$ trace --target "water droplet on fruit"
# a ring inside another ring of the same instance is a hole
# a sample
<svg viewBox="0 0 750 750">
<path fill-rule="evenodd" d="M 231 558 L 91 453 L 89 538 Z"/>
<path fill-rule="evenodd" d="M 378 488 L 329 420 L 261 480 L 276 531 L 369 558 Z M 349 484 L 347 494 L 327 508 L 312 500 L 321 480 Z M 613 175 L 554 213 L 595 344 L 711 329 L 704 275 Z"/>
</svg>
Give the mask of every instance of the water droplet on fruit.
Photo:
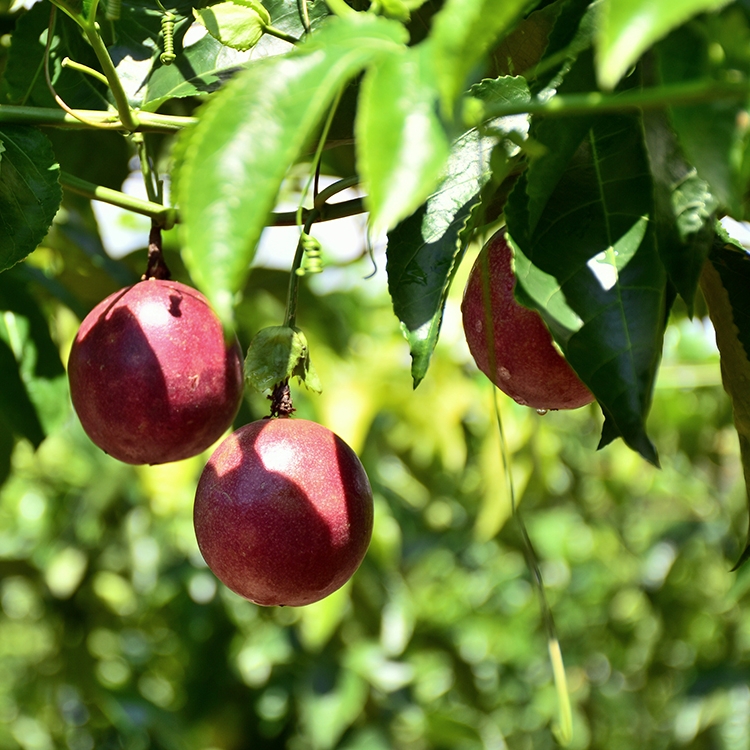
<svg viewBox="0 0 750 750">
<path fill-rule="evenodd" d="M 537 415 L 538 413 L 541 417 L 542 416 L 548 413 L 548 409 L 544 409 L 540 408 L 541 409 L 536 409 Z"/>
</svg>

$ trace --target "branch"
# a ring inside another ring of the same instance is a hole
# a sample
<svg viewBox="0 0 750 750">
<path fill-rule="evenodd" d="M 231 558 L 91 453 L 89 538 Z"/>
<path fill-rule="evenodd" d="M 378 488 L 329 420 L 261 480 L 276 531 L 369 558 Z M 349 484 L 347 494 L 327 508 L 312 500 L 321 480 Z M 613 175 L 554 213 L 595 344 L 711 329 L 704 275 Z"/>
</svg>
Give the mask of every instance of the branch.
<svg viewBox="0 0 750 750">
<path fill-rule="evenodd" d="M 10 123 L 76 129 L 91 129 L 90 125 L 83 123 L 77 116 L 96 124 L 97 127 L 115 130 L 126 130 L 119 117 L 110 112 L 99 110 L 73 110 L 76 116 L 71 115 L 60 109 L 28 106 L 4 105 L 0 104 L 0 123 Z M 174 133 L 197 123 L 197 118 L 144 112 L 139 112 L 137 125 L 134 132 L 151 132 Z"/>
<path fill-rule="evenodd" d="M 649 109 L 680 105 L 705 103 L 719 100 L 746 99 L 750 93 L 750 84 L 746 81 L 722 81 L 702 80 L 638 90 L 630 90 L 619 93 L 608 93 L 594 92 L 579 94 L 557 95 L 546 101 L 534 101 L 518 104 L 486 103 L 469 96 L 468 101 L 481 104 L 481 120 L 520 114 L 528 114 L 542 116 L 569 116 L 615 112 L 631 109 Z M 476 127 L 479 122 L 466 123 Z"/>
</svg>

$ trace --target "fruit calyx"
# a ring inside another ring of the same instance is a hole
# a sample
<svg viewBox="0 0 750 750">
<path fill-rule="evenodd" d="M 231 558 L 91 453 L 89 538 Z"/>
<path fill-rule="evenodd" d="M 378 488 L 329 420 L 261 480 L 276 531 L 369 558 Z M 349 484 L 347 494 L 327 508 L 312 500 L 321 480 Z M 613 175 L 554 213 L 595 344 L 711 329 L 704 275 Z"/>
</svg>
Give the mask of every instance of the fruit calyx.
<svg viewBox="0 0 750 750">
<path fill-rule="evenodd" d="M 301 330 L 293 326 L 284 325 L 264 328 L 257 333 L 249 345 L 244 367 L 246 381 L 253 388 L 261 393 L 288 383 L 290 378 L 296 377 L 309 389 L 320 394 L 322 389 L 319 378 L 310 360 L 309 349 L 306 338 Z"/>
</svg>

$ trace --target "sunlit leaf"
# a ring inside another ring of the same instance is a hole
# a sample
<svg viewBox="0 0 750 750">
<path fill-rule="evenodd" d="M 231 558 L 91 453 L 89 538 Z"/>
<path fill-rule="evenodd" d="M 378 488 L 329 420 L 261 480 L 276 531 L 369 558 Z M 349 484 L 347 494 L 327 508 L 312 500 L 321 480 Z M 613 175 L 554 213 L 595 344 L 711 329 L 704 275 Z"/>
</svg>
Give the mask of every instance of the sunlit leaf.
<svg viewBox="0 0 750 750">
<path fill-rule="evenodd" d="M 527 0 L 448 0 L 434 19 L 430 36 L 437 87 L 440 93 L 443 111 L 448 115 L 453 115 L 454 104 L 460 93 L 471 84 L 470 75 L 494 43 L 511 30 L 514 25 L 533 4 Z"/>
<path fill-rule="evenodd" d="M 201 111 L 200 123 L 186 135 L 178 182 L 178 200 L 184 221 L 185 259 L 193 279 L 208 296 L 223 319 L 230 320 L 235 293 L 242 288 L 261 233 L 286 172 L 311 137 L 340 88 L 367 65 L 399 49 L 405 38 L 402 25 L 370 16 L 333 20 L 290 55 L 259 62 L 240 74 Z"/>
<path fill-rule="evenodd" d="M 683 24 L 697 14 L 718 9 L 728 4 L 730 0 L 641 0 L 602 0 L 596 44 L 597 50 L 597 77 L 601 86 L 608 89 L 614 88 L 625 73 L 649 47 L 675 28 Z"/>
<path fill-rule="evenodd" d="M 388 280 L 394 309 L 410 347 L 412 358 L 412 375 L 415 387 L 424 378 L 439 335 L 445 302 L 454 274 L 470 238 L 472 212 L 480 203 L 482 189 L 494 175 L 495 181 L 500 182 L 507 176 L 513 157 L 519 150 L 504 140 L 505 134 L 513 130 L 522 137 L 527 128 L 526 117 L 497 118 L 488 125 L 488 134 L 484 135 L 472 130 L 460 137 L 453 145 L 444 176 L 438 188 L 420 209 L 393 229 L 388 236 Z M 474 95 L 487 101 L 528 102 L 529 94 L 524 79 L 514 77 L 503 77 L 494 81 L 487 81 L 471 90 Z M 493 159 L 493 148 L 498 156 Z"/>
<path fill-rule="evenodd" d="M 227 0 L 208 7 L 196 9 L 195 13 L 197 19 L 208 31 L 212 36 L 225 45 L 241 51 L 250 49 L 256 45 L 263 35 L 265 26 L 269 23 L 270 19 L 268 12 L 261 4 L 244 0 L 240 3 Z"/>
<path fill-rule="evenodd" d="M 412 214 L 433 190 L 443 170 L 449 151 L 448 138 L 436 114 L 437 91 L 434 86 L 429 49 L 425 44 L 415 48 L 405 49 L 402 54 L 390 56 L 369 70 L 362 82 L 356 124 L 358 166 L 367 195 L 367 205 L 374 234 L 390 229 L 399 221 Z"/>
</svg>

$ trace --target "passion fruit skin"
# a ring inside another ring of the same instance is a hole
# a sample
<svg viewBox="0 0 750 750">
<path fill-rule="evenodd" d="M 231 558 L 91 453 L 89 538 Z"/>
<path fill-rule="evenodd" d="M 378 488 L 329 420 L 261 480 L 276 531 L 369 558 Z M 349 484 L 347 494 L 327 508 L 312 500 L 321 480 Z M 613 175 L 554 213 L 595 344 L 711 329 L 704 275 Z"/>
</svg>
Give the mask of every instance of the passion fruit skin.
<svg viewBox="0 0 750 750">
<path fill-rule="evenodd" d="M 543 410 L 574 409 L 592 402 L 595 398 L 554 345 L 552 337 L 539 313 L 521 305 L 514 297 L 515 277 L 512 268 L 512 251 L 502 231 L 493 235 L 482 250 L 470 273 L 462 303 L 463 326 L 469 349 L 479 369 L 501 390 L 520 404 Z"/>
<path fill-rule="evenodd" d="M 208 566 L 227 587 L 241 596 L 263 606 L 303 606 L 332 594 L 351 578 L 365 556 L 373 530 L 373 494 L 365 471 L 353 450 L 340 438 L 322 425 L 302 419 L 282 417 L 263 419 L 241 427 L 222 442 L 207 463 L 197 487 L 194 510 L 194 525 L 199 548 Z"/>
<path fill-rule="evenodd" d="M 68 372 L 72 402 L 86 433 L 95 444 L 115 458 L 130 464 L 162 464 L 195 456 L 210 447 L 230 426 L 240 406 L 243 387 L 242 353 L 237 342 L 226 343 L 221 324 L 205 297 L 193 288 L 171 280 L 146 279 L 111 295 L 96 306 L 84 320 L 73 343 L 68 364 Z"/>
</svg>

